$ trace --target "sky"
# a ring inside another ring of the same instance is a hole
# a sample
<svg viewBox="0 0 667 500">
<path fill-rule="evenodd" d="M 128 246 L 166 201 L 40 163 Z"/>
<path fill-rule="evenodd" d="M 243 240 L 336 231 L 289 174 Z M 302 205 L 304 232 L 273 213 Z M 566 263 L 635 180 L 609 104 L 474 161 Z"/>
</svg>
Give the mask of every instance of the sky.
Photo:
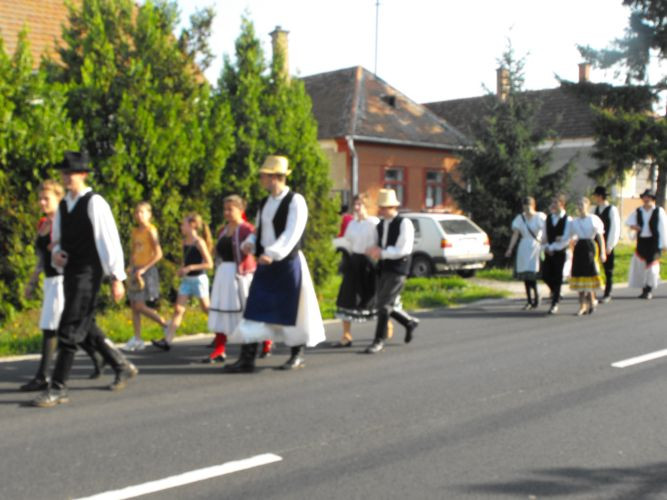
<svg viewBox="0 0 667 500">
<path fill-rule="evenodd" d="M 556 76 L 572 81 L 578 80 L 578 64 L 582 61 L 577 44 L 603 49 L 615 38 L 622 37 L 630 11 L 618 0 L 380 0 L 378 22 L 377 75 L 411 99 L 421 103 L 482 95 L 495 89 L 496 67 L 510 39 L 517 57 L 525 58 L 525 90 L 558 87 Z M 375 70 L 376 0 L 178 0 L 182 21 L 186 22 L 197 7 L 214 6 L 216 13 L 211 43 L 216 57 L 206 74 L 209 80 L 216 83 L 221 69 L 223 53 L 233 58 L 234 43 L 240 32 L 241 16 L 245 13 L 253 22 L 266 54 L 271 52 L 270 33 L 278 25 L 289 32 L 289 60 L 291 73 L 300 77 L 360 65 L 371 71 Z M 595 82 L 623 83 L 612 72 L 593 69 L 590 79 Z"/>
</svg>

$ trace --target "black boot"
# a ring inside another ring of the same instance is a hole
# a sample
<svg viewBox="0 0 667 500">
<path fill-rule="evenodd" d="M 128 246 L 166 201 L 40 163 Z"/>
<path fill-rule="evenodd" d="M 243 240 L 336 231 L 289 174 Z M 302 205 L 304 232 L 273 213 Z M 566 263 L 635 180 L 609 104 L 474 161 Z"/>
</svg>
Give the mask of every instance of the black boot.
<svg viewBox="0 0 667 500">
<path fill-rule="evenodd" d="M 305 345 L 291 347 L 291 357 L 278 369 L 285 370 L 291 370 L 305 367 L 305 358 L 304 360 Z"/>
<path fill-rule="evenodd" d="M 52 383 L 48 389 L 44 391 L 37 397 L 30 402 L 32 406 L 43 408 L 49 408 L 69 402 L 67 387 L 65 385 L 61 385 L 57 383 Z"/>
<path fill-rule="evenodd" d="M 21 386 L 20 390 L 25 392 L 36 391 L 43 391 L 48 389 L 48 382 L 47 375 L 50 371 L 51 365 L 57 345 L 57 341 L 56 332 L 52 330 L 44 330 L 42 340 L 42 350 L 40 364 L 36 374 L 31 381 Z"/>
<path fill-rule="evenodd" d="M 229 365 L 226 365 L 223 370 L 226 373 L 251 373 L 255 371 L 255 360 L 258 348 L 258 343 L 251 343 L 242 345 L 239 357 L 237 361 Z"/>
<path fill-rule="evenodd" d="M 373 342 L 363 351 L 368 354 L 374 354 L 378 353 L 384 349 L 384 343 L 387 336 L 387 326 L 389 319 L 389 313 L 383 309 L 378 312 L 378 317 L 376 327 L 375 337 Z M 400 324 L 400 320 L 398 320 Z"/>
<path fill-rule="evenodd" d="M 68 346 L 61 346 L 57 356 L 51 384 L 48 389 L 43 392 L 36 398 L 32 400 L 31 405 L 44 408 L 48 408 L 69 402 L 68 394 L 66 384 L 74 359 L 76 350 Z"/>
<path fill-rule="evenodd" d="M 125 357 L 120 350 L 115 347 L 112 342 L 100 332 L 91 338 L 91 343 L 102 357 L 113 369 L 115 373 L 115 378 L 113 383 L 109 385 L 109 389 L 113 391 L 121 390 L 125 388 L 128 380 L 135 377 L 139 371 L 134 364 Z"/>
<path fill-rule="evenodd" d="M 410 316 L 402 310 L 393 310 L 390 316 L 398 322 L 404 327 L 406 331 L 404 341 L 406 343 L 410 343 L 413 337 L 413 332 L 419 324 L 419 322 L 417 319 Z"/>
<path fill-rule="evenodd" d="M 90 335 L 79 346 L 87 353 L 91 360 L 93 364 L 93 371 L 88 378 L 95 379 L 99 378 L 102 374 L 107 363 L 106 362 L 100 353 L 98 353 L 95 346 L 89 341 Z"/>
<path fill-rule="evenodd" d="M 651 287 L 647 286 L 645 286 L 642 291 L 642 292 L 638 298 L 642 299 L 646 299 L 653 298 L 651 297 L 653 296 L 649 297 L 651 294 Z"/>
</svg>

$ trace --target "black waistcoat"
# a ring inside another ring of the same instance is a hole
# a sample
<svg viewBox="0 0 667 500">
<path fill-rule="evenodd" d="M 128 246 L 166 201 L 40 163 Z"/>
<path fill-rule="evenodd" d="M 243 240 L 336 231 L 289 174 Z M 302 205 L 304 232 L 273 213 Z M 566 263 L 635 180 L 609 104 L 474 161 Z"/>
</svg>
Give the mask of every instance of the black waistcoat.
<svg viewBox="0 0 667 500">
<path fill-rule="evenodd" d="M 49 248 L 51 241 L 51 236 L 50 232 L 45 235 L 38 235 L 35 245 L 37 252 L 38 252 L 43 265 L 44 274 L 48 278 L 57 276 L 59 274 L 56 270 L 51 263 L 51 252 Z"/>
<path fill-rule="evenodd" d="M 80 271 L 86 269 L 102 270 L 102 268 L 96 248 L 92 223 L 88 215 L 88 205 L 94 193 L 90 191 L 78 200 L 71 212 L 67 212 L 67 205 L 64 199 L 59 203 L 61 238 L 60 243 L 61 249 L 68 254 L 66 271 Z"/>
<path fill-rule="evenodd" d="M 557 224 L 553 225 L 551 214 L 547 216 L 546 226 L 547 242 L 550 244 L 555 242 L 557 237 L 562 236 L 564 232 L 567 216 L 566 214 L 558 220 Z"/>
<path fill-rule="evenodd" d="M 652 213 L 648 223 L 651 232 L 651 236 L 656 242 L 660 242 L 659 236 L 658 215 L 658 207 L 656 206 Z M 643 212 L 639 206 L 636 213 L 637 224 L 640 228 L 640 232 L 637 236 L 639 239 L 644 223 Z"/>
<path fill-rule="evenodd" d="M 384 227 L 384 221 L 382 220 L 377 224 L 378 241 L 383 249 L 389 246 L 394 246 L 396 243 L 400 234 L 400 229 L 403 219 L 399 214 L 388 224 L 388 231 L 386 245 L 382 246 Z M 380 262 L 380 271 L 391 271 L 403 275 L 408 275 L 410 267 L 410 256 L 406 256 L 399 259 L 382 259 Z"/>
<path fill-rule="evenodd" d="M 289 210 L 289 206 L 295 194 L 291 189 L 281 201 L 272 221 L 274 232 L 276 239 L 282 234 L 285 229 Z M 262 212 L 268 200 L 267 196 L 261 201 L 258 222 L 256 244 L 256 256 L 259 257 L 264 253 L 264 248 L 261 243 L 262 229 Z M 295 246 L 285 258 L 287 259 L 294 258 L 298 255 L 298 251 L 302 248 L 303 240 L 303 234 Z"/>
<path fill-rule="evenodd" d="M 606 237 L 608 238 L 611 221 L 610 212 L 611 214 L 611 205 L 609 205 L 602 210 L 600 205 L 595 208 L 595 214 L 602 220 Z"/>
</svg>

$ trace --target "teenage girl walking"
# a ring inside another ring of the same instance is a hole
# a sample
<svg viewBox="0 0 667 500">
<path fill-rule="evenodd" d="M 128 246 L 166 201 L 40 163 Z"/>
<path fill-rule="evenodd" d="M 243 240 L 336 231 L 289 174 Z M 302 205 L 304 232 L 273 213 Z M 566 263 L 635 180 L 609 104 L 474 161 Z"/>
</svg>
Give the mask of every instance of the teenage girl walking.
<svg viewBox="0 0 667 500">
<path fill-rule="evenodd" d="M 183 266 L 177 271 L 181 279 L 178 294 L 172 317 L 165 329 L 165 338 L 152 342 L 154 346 L 165 351 L 170 349 L 175 333 L 182 321 L 187 303 L 190 297 L 198 298 L 202 312 L 209 314 L 209 281 L 206 271 L 213 267 L 213 262 L 211 257 L 212 241 L 210 230 L 198 213 L 190 213 L 182 220 L 181 231 L 183 235 Z"/>
</svg>

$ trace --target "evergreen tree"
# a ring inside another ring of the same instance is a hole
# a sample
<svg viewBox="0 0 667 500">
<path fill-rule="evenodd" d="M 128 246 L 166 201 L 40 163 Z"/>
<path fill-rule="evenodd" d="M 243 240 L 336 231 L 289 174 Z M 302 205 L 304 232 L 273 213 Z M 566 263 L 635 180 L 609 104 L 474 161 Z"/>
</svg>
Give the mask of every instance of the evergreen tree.
<svg viewBox="0 0 667 500">
<path fill-rule="evenodd" d="M 58 173 L 51 167 L 62 159 L 64 151 L 74 146 L 77 141 L 77 130 L 71 126 L 66 113 L 64 85 L 47 83 L 44 70 L 34 71 L 25 29 L 20 33 L 15 53 L 10 57 L 5 51 L 3 42 L 0 37 L 0 323 L 25 304 L 23 293 L 27 279 L 35 264 L 35 256 L 32 250 L 39 214 L 36 192 L 40 183 L 47 178 L 58 178 Z"/>
<path fill-rule="evenodd" d="M 547 137 L 547 131 L 536 130 L 534 118 L 538 109 L 536 103 L 528 99 L 523 91 L 523 60 L 515 57 L 510 43 L 499 64 L 507 70 L 505 94 L 500 98 L 492 95 L 486 100 L 488 108 L 473 125 L 473 145 L 463 152 L 463 158 L 456 175 L 458 182 L 451 183 L 451 191 L 461 209 L 468 213 L 490 235 L 492 251 L 498 260 L 503 256 L 511 235 L 510 221 L 521 207 L 521 199 L 526 196 L 535 196 L 539 206 L 545 206 L 551 196 L 561 191 L 568 183 L 572 168 L 569 163 L 552 172 L 549 167 L 551 151 L 538 149 Z"/>
</svg>

